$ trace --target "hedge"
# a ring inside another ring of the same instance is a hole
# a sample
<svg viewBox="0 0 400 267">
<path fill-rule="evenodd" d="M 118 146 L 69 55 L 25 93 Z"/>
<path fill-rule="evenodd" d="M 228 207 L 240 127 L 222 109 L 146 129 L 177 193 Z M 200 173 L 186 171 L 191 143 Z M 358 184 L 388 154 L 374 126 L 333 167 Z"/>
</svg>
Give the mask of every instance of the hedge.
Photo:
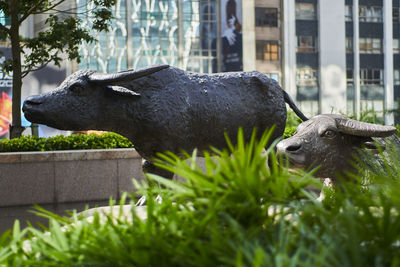
<svg viewBox="0 0 400 267">
<path fill-rule="evenodd" d="M 96 149 L 128 148 L 133 148 L 133 144 L 126 138 L 115 133 L 105 133 L 101 135 L 93 134 L 87 135 L 81 134 L 77 134 L 69 136 L 62 136 L 62 135 L 46 138 L 30 136 L 25 136 L 13 139 L 6 139 L 0 140 L 0 152 L 11 152 L 34 151 L 44 151 L 67 150 Z"/>
</svg>

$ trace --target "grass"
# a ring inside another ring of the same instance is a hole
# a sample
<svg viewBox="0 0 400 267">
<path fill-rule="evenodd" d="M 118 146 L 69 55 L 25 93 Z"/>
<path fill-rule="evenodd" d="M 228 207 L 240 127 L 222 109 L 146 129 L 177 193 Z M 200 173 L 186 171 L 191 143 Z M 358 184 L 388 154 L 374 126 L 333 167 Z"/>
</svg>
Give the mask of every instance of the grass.
<svg viewBox="0 0 400 267">
<path fill-rule="evenodd" d="M 132 220 L 116 217 L 106 216 L 105 220 L 95 213 L 93 222 L 88 222 L 74 214 L 70 217 L 61 217 L 39 208 L 38 215 L 48 217 L 51 226 L 38 229 L 30 227 L 21 230 L 17 220 L 13 230 L 0 237 L 0 265 L 9 266 L 342 266 L 398 266 L 400 262 L 400 185 L 399 181 L 400 160 L 394 147 L 390 148 L 383 163 L 372 162 L 361 168 L 362 173 L 341 181 L 337 187 L 325 189 L 327 197 L 323 202 L 315 201 L 316 197 L 307 189 L 311 186 L 321 188 L 320 181 L 312 177 L 312 172 L 290 172 L 275 154 L 273 149 L 264 150 L 271 132 L 266 132 L 260 140 L 253 138 L 246 144 L 240 131 L 235 143 L 228 141 L 228 149 L 205 155 L 205 169 L 200 168 L 195 161 L 196 151 L 185 160 L 170 153 L 160 155 L 157 165 L 184 177 L 187 181 L 170 181 L 154 175 L 147 175 L 151 182 L 137 185 L 140 189 L 138 193 L 147 195 L 147 220 L 140 220 L 132 208 Z M 155 195 L 160 195 L 163 200 L 160 204 Z"/>
</svg>

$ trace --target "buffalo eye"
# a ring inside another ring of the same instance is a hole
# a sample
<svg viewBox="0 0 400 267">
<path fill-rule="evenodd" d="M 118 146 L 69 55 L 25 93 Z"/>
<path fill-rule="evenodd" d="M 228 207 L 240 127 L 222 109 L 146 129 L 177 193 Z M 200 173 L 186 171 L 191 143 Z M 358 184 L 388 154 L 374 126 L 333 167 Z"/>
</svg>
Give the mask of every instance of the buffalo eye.
<svg viewBox="0 0 400 267">
<path fill-rule="evenodd" d="M 326 130 L 322 135 L 323 137 L 330 138 L 334 138 L 336 136 L 336 132 L 332 130 Z"/>
<path fill-rule="evenodd" d="M 77 84 L 73 85 L 68 89 L 73 93 L 76 94 L 79 94 L 83 92 L 85 88 L 81 85 Z"/>
</svg>

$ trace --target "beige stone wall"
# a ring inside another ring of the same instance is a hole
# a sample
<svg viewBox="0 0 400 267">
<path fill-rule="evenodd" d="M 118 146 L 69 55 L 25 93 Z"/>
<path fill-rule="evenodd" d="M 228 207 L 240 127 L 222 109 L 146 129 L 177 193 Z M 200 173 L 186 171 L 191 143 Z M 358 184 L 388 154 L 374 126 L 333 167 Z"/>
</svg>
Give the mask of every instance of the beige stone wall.
<svg viewBox="0 0 400 267">
<path fill-rule="evenodd" d="M 281 62 L 282 58 L 282 46 L 281 21 L 279 18 L 283 17 L 281 6 L 281 0 L 271 0 L 267 1 L 261 0 L 255 0 L 255 7 L 276 8 L 278 9 L 278 27 L 255 27 L 256 40 L 275 41 L 279 42 L 279 60 L 275 61 L 268 61 L 256 60 L 256 69 L 263 73 L 279 73 L 280 83 L 282 80 Z"/>
<path fill-rule="evenodd" d="M 133 190 L 132 179 L 144 179 L 141 167 L 141 158 L 134 149 L 111 149 L 109 150 L 89 150 L 67 151 L 8 153 L 0 153 L 0 207 L 20 205 L 43 204 L 52 204 L 85 201 L 93 201 L 108 200 L 111 196 L 115 199 L 120 197 L 120 192 Z"/>
<path fill-rule="evenodd" d="M 280 5 L 281 0 L 255 0 L 255 5 L 258 7 L 271 7 L 280 8 L 281 3 Z"/>
<path fill-rule="evenodd" d="M 267 61 L 257 60 L 256 62 L 257 70 L 260 72 L 264 73 L 275 72 L 280 73 L 280 61 Z"/>
<path fill-rule="evenodd" d="M 39 223 L 46 224 L 47 220 L 31 213 L 34 204 L 38 204 L 48 210 L 60 214 L 66 215 L 66 210 L 76 210 L 81 211 L 88 207 L 103 206 L 108 204 L 110 197 L 117 199 L 121 197 L 121 193 L 134 190 L 132 182 L 133 179 L 140 180 L 144 179 L 141 164 L 142 159 L 134 149 L 111 149 L 109 150 L 87 150 L 44 152 L 0 153 L 0 234 L 8 229 L 12 228 L 13 224 L 16 219 L 20 220 L 22 226 L 26 226 L 28 221 L 35 225 Z"/>
<path fill-rule="evenodd" d="M 255 27 L 256 34 L 257 38 L 257 40 L 275 40 L 279 41 L 281 39 L 280 28 L 278 27 L 274 28 L 270 27 Z"/>
</svg>

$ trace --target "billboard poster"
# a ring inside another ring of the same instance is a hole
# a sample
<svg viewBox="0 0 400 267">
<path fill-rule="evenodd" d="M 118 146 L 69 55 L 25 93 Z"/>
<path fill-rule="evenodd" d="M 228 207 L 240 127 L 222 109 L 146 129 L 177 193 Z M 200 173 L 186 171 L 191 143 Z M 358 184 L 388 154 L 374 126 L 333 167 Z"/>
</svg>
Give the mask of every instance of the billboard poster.
<svg viewBox="0 0 400 267">
<path fill-rule="evenodd" d="M 9 126 L 11 122 L 12 106 L 12 74 L 8 75 L 2 72 L 0 67 L 0 139 L 5 138 L 8 134 L 9 130 Z M 0 63 L 2 63 L 7 59 L 11 58 L 11 48 L 0 48 Z"/>
<path fill-rule="evenodd" d="M 242 48 L 242 0 L 221 0 L 221 16 L 222 50 L 222 71 L 226 72 L 231 71 L 243 71 Z"/>
</svg>

